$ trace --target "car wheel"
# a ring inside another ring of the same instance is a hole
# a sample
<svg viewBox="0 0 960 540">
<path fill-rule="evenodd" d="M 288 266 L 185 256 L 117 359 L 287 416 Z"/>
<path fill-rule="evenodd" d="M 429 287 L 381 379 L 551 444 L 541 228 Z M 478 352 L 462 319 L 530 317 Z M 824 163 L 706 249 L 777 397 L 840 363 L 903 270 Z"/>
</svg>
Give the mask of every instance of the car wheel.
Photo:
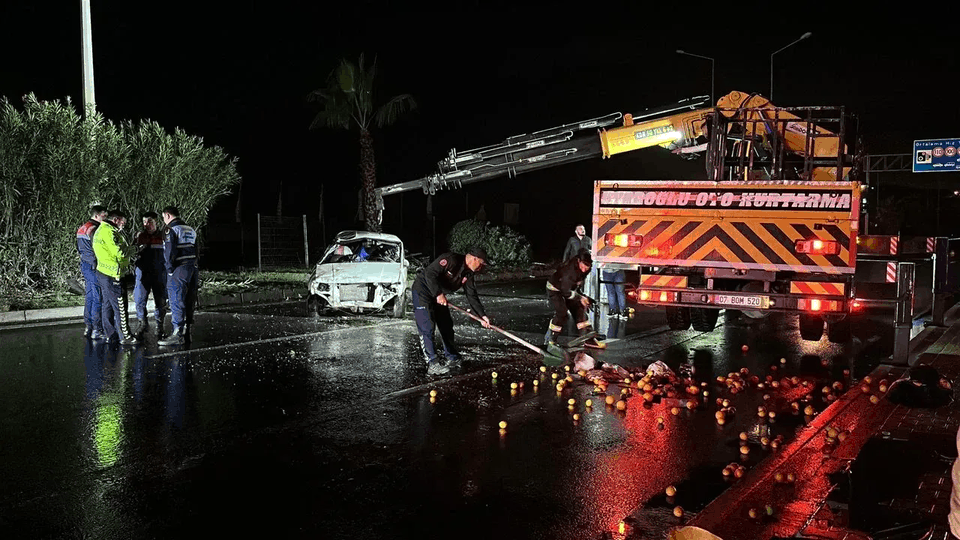
<svg viewBox="0 0 960 540">
<path fill-rule="evenodd" d="M 318 316 L 323 314 L 326 308 L 326 304 L 324 300 L 320 297 L 316 295 L 309 295 L 307 302 L 307 307 L 308 315 L 313 316 Z"/>
<path fill-rule="evenodd" d="M 401 318 L 405 316 L 406 312 L 406 307 L 408 300 L 408 294 L 405 288 L 402 293 L 393 299 L 390 314 L 394 318 Z"/>
</svg>

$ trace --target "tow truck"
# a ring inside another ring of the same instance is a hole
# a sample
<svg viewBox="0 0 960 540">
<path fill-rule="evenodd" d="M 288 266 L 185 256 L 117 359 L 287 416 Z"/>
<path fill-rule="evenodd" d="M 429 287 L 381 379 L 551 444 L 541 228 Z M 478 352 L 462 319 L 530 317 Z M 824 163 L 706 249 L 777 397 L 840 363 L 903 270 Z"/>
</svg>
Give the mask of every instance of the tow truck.
<svg viewBox="0 0 960 540">
<path fill-rule="evenodd" d="M 825 330 L 831 342 L 849 340 L 851 313 L 856 310 L 854 279 L 861 209 L 860 156 L 855 123 L 842 107 L 777 107 L 762 95 L 733 91 L 711 104 L 705 95 L 634 114 L 616 113 L 509 138 L 498 144 L 462 152 L 453 149 L 438 165 L 437 172 L 414 181 L 378 188 L 378 198 L 420 188 L 427 195 L 477 182 L 594 158 L 610 158 L 619 154 L 659 146 L 687 159 L 705 158 L 707 180 L 595 180 L 592 227 L 594 263 L 602 268 L 634 270 L 639 277 L 633 285 L 636 302 L 664 307 L 670 329 L 713 331 L 720 309 L 738 310 L 750 318 L 763 318 L 774 312 L 796 313 L 802 339 L 821 340 Z"/>
</svg>

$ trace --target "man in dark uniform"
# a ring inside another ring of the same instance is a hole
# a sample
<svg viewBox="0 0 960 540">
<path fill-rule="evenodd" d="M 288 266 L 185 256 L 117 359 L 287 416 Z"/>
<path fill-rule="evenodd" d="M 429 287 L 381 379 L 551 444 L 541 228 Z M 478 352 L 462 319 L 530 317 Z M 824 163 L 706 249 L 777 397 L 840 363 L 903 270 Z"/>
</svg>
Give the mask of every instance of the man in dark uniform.
<svg viewBox="0 0 960 540">
<path fill-rule="evenodd" d="M 146 309 L 148 297 L 152 292 L 155 305 L 155 320 L 158 339 L 162 338 L 162 334 L 166 309 L 166 273 L 163 255 L 163 235 L 158 227 L 159 216 L 154 212 L 150 211 L 142 214 L 143 228 L 136 238 L 136 246 L 139 254 L 135 264 L 135 279 L 134 298 L 136 309 L 137 325 L 133 331 L 135 335 L 142 337 L 148 327 Z"/>
<path fill-rule="evenodd" d="M 594 331 L 587 315 L 587 309 L 591 303 L 590 298 L 579 293 L 578 289 L 589 274 L 592 266 L 592 258 L 590 252 L 586 249 L 580 249 L 575 256 L 564 262 L 548 280 L 546 286 L 549 300 L 556 312 L 549 325 L 548 336 L 548 344 L 556 345 L 568 317 L 568 312 L 573 314 L 580 335 L 584 335 Z M 583 345 L 604 349 L 606 345 L 595 338 L 591 338 Z"/>
<path fill-rule="evenodd" d="M 173 330 L 169 337 L 158 341 L 158 345 L 165 346 L 182 344 L 189 340 L 189 334 L 193 321 L 193 314 L 198 289 L 197 238 L 196 231 L 181 220 L 179 208 L 172 206 L 168 206 L 162 210 L 162 216 L 167 228 L 164 234 L 163 256 L 167 277 L 167 294 L 171 309 Z"/>
<path fill-rule="evenodd" d="M 490 262 L 484 248 L 474 247 L 469 250 L 467 254 L 445 253 L 428 265 L 418 273 L 411 289 L 414 309 L 414 316 L 420 336 L 422 348 L 427 360 L 427 374 L 432 375 L 441 375 L 449 372 L 451 364 L 456 365 L 460 360 L 460 354 L 454 343 L 453 323 L 451 318 L 446 295 L 454 292 L 463 287 L 468 302 L 473 312 L 484 321 L 482 325 L 489 329 L 490 323 L 477 294 L 474 275 L 482 270 Z M 439 329 L 443 348 L 444 358 L 439 357 L 435 344 L 434 332 L 435 328 Z"/>
</svg>

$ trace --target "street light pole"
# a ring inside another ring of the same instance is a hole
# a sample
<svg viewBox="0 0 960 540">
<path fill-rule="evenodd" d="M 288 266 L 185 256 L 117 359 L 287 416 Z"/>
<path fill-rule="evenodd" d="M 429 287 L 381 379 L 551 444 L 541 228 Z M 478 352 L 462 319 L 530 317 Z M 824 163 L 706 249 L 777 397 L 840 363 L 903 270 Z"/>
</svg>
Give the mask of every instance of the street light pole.
<svg viewBox="0 0 960 540">
<path fill-rule="evenodd" d="M 90 0 L 81 0 L 82 38 L 82 71 L 83 93 L 84 115 L 95 112 L 94 72 L 93 67 L 92 38 L 90 7 Z"/>
<path fill-rule="evenodd" d="M 773 56 L 778 53 L 794 45 L 799 42 L 812 36 L 812 32 L 805 32 L 801 37 L 789 44 L 776 51 L 770 55 L 770 92 L 769 99 L 772 103 L 773 99 Z"/>
<path fill-rule="evenodd" d="M 714 58 L 709 57 L 701 55 L 690 53 L 683 50 L 677 49 L 676 53 L 695 57 L 709 60 L 711 63 L 711 87 L 710 98 L 711 106 L 715 105 L 714 96 L 714 76 L 715 72 L 714 67 Z"/>
</svg>

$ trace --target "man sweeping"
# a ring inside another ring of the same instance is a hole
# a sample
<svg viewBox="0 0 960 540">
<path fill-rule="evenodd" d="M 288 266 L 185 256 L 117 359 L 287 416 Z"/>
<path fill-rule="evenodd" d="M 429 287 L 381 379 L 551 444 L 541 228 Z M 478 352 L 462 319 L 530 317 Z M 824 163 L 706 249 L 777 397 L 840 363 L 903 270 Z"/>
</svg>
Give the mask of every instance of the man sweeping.
<svg viewBox="0 0 960 540">
<path fill-rule="evenodd" d="M 460 354 L 454 342 L 453 324 L 446 295 L 455 292 L 463 287 L 468 302 L 472 310 L 482 321 L 483 327 L 490 328 L 490 321 L 486 315 L 476 290 L 474 275 L 482 270 L 490 261 L 485 250 L 479 247 L 473 247 L 466 254 L 444 253 L 419 272 L 411 288 L 415 319 L 420 336 L 422 348 L 427 360 L 427 375 L 440 375 L 448 373 L 452 365 L 456 366 L 460 361 Z M 443 350 L 443 357 L 438 353 L 434 338 L 434 329 L 439 329 Z"/>
<path fill-rule="evenodd" d="M 555 311 L 554 316 L 549 324 L 547 348 L 557 346 L 557 340 L 561 333 L 568 318 L 568 314 L 573 314 L 580 335 L 584 336 L 593 332 L 592 326 L 587 315 L 587 310 L 591 304 L 591 298 L 579 293 L 578 289 L 589 274 L 592 266 L 592 257 L 589 251 L 585 249 L 580 249 L 577 254 L 563 263 L 548 280 L 546 285 L 548 297 Z M 600 341 L 594 336 L 582 342 L 584 346 L 596 348 L 605 348 L 606 344 Z"/>
</svg>

